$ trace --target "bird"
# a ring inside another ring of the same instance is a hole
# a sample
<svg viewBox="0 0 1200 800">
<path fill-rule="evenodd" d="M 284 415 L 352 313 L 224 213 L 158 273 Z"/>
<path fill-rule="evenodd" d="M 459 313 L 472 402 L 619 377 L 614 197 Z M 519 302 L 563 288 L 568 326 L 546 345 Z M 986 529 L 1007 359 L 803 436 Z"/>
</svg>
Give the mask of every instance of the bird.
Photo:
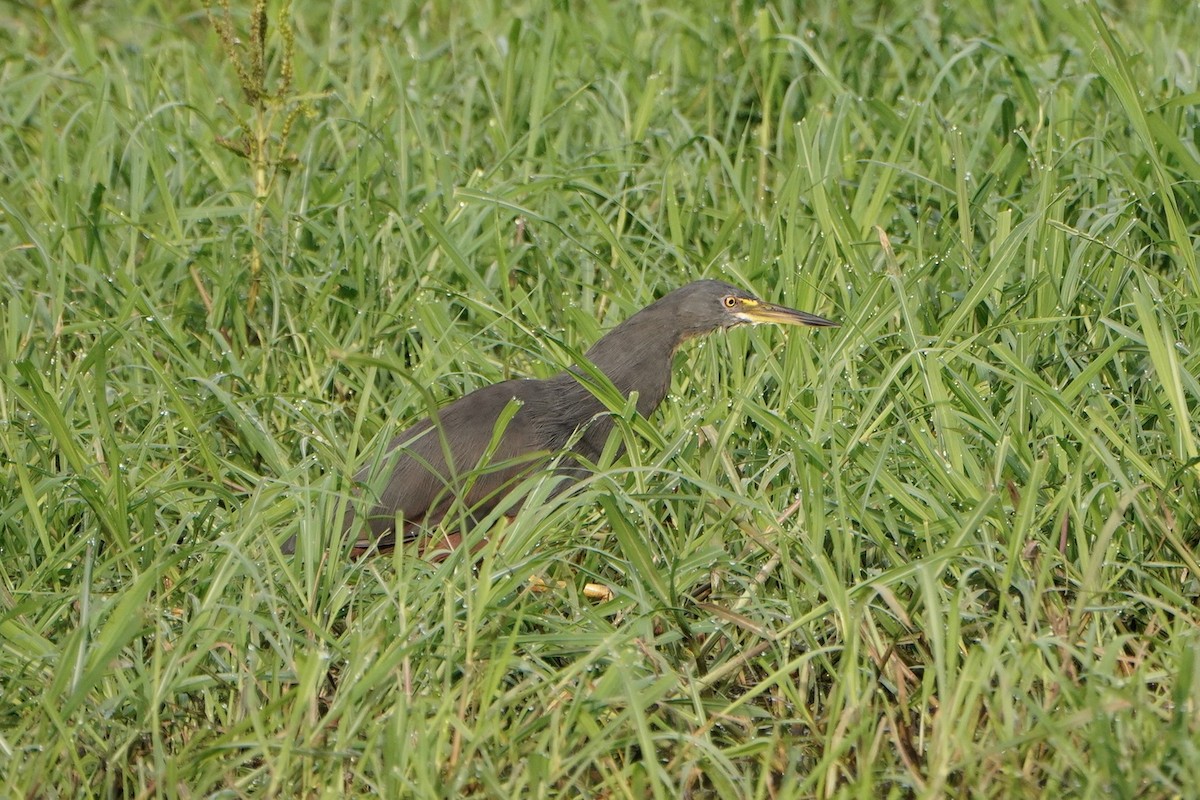
<svg viewBox="0 0 1200 800">
<path fill-rule="evenodd" d="M 587 385 L 595 381 L 577 365 L 545 379 L 513 379 L 485 386 L 453 401 L 409 427 L 391 441 L 384 456 L 361 468 L 353 479 L 363 494 L 351 500 L 343 520 L 342 535 L 353 540 L 352 557 L 391 550 L 398 544 L 418 543 L 419 552 L 445 555 L 462 544 L 463 531 L 438 527 L 460 499 L 470 520 L 484 519 L 529 473 L 555 462 L 555 472 L 564 478 L 556 492 L 584 478 L 601 455 L 614 424 L 606 406 Z M 649 418 L 668 394 L 675 352 L 687 340 L 746 324 L 768 323 L 829 328 L 839 324 L 819 316 L 766 302 L 728 283 L 709 279 L 692 282 L 668 293 L 616 326 L 589 349 L 584 356 L 627 399 L 636 393 L 636 412 Z M 497 423 L 508 408 L 511 416 L 496 442 Z M 294 537 L 285 544 L 284 552 L 294 552 Z M 355 504 L 367 508 L 361 520 Z"/>
</svg>

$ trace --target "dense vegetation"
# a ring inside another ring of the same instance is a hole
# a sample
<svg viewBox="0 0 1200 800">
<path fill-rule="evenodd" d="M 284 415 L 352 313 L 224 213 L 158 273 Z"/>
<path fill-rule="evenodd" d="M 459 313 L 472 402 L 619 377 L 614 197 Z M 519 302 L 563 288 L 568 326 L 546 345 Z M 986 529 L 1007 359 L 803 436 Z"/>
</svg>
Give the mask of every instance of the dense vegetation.
<svg viewBox="0 0 1200 800">
<path fill-rule="evenodd" d="M 7 796 L 225 796 L 676 797 L 1188 795 L 1200 784 L 1198 444 L 1200 287 L 1200 4 L 1169 2 L 955 2 L 343 2 L 205 9 L 157 1 L 55 3 L 0 8 L 0 794 Z M 683 349 L 669 400 L 648 424 L 618 410 L 628 451 L 575 490 L 549 499 L 546 479 L 532 479 L 524 513 L 488 522 L 482 555 L 430 563 L 408 552 L 352 563 L 337 544 L 337 519 L 357 463 L 430 406 L 499 378 L 553 374 L 615 323 L 671 287 L 715 276 L 844 323 L 833 331 L 738 330 Z M 582 596 L 589 581 L 612 588 L 610 602 Z M 278 549 L 291 533 L 302 541 L 295 558 Z"/>
</svg>

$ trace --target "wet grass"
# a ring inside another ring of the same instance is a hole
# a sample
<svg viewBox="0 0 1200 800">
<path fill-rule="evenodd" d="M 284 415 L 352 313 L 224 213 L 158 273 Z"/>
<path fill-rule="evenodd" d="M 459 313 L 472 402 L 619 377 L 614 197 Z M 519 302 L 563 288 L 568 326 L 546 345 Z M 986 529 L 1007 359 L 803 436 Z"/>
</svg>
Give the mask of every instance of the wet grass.
<svg viewBox="0 0 1200 800">
<path fill-rule="evenodd" d="M 7 9 L 0 31 L 0 303 L 0 786 L 11 796 L 518 796 L 679 797 L 1187 795 L 1198 782 L 1197 596 L 1198 202 L 1196 6 L 1015 3 L 997 20 L 992 4 L 763 4 L 563 5 L 317 4 L 295 0 L 293 58 L 270 5 L 261 66 L 269 96 L 248 92 L 204 13 L 152 2 Z M 696 277 L 719 277 L 844 323 L 833 331 L 739 330 L 684 348 L 669 399 L 650 422 L 620 425 L 630 451 L 573 491 L 555 497 L 535 478 L 524 514 L 495 523 L 480 558 L 428 563 L 406 552 L 353 564 L 335 544 L 337 515 L 358 460 L 434 403 L 504 377 L 552 375 L 615 323 L 669 289 Z M 232 9 L 242 48 L 254 46 L 248 12 Z M 598 603 L 581 596 L 586 582 L 607 583 L 615 599 Z M 294 558 L 278 551 L 292 533 L 302 542 Z"/>
</svg>

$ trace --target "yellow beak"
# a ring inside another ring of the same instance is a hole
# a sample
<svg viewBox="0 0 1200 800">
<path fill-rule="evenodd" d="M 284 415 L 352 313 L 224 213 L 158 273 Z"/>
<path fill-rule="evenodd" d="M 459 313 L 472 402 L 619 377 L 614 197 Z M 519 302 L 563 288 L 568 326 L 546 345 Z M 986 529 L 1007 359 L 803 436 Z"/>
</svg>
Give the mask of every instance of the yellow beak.
<svg viewBox="0 0 1200 800">
<path fill-rule="evenodd" d="M 751 324 L 769 323 L 787 325 L 823 327 L 835 327 L 840 324 L 816 315 L 786 307 L 760 301 L 744 300 L 742 308 L 737 312 L 738 319 Z"/>
</svg>

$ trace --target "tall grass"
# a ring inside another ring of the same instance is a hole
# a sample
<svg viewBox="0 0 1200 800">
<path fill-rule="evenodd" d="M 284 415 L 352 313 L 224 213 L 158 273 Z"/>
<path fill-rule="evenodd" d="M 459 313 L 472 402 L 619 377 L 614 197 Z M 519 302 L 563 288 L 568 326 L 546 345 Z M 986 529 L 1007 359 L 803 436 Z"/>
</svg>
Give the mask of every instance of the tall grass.
<svg viewBox="0 0 1200 800">
<path fill-rule="evenodd" d="M 0 793 L 15 796 L 722 796 L 1187 796 L 1200 781 L 1197 442 L 1200 140 L 1196 138 L 1198 7 L 1172 3 L 992 4 L 790 3 L 525 4 L 268 4 L 262 75 L 289 69 L 288 96 L 314 113 L 260 119 L 264 155 L 255 162 L 227 146 L 246 131 L 245 89 L 206 13 L 149 1 L 0 11 L 0 245 L 4 284 L 0 358 Z M 618 321 L 670 288 L 706 275 L 842 321 L 829 331 L 736 330 L 684 349 L 669 399 L 649 423 L 623 415 L 627 453 L 564 495 L 535 475 L 523 513 L 489 522 L 481 555 L 427 563 L 411 552 L 353 563 L 339 546 L 336 520 L 357 464 L 430 405 L 507 376 L 549 376 Z M 608 584 L 612 601 L 584 598 L 586 582 Z M 247 9 L 232 7 L 231 30 L 252 30 Z M 301 544 L 292 558 L 278 548 L 293 533 Z"/>
</svg>

